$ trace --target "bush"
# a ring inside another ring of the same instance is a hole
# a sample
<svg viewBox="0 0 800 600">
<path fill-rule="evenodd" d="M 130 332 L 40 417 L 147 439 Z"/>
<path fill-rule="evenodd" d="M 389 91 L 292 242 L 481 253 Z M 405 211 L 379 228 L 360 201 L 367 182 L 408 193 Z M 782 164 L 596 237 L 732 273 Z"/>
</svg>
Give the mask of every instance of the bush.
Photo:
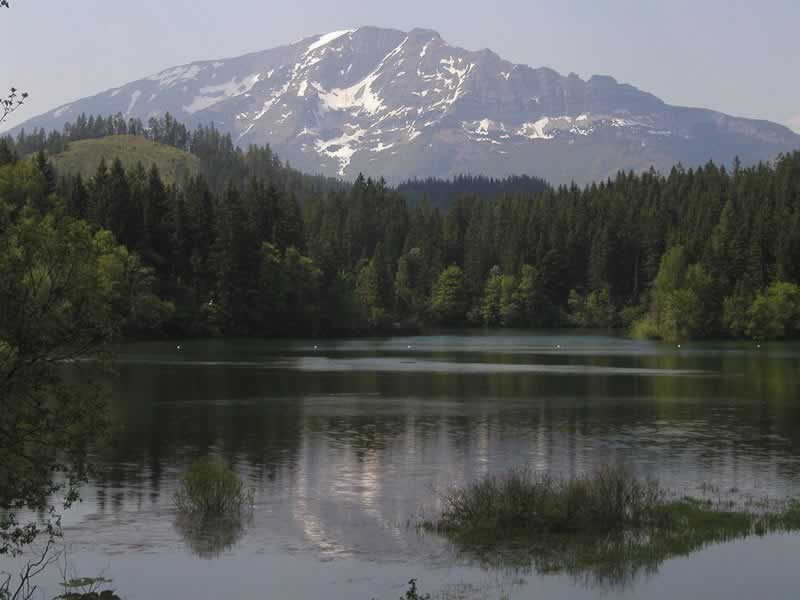
<svg viewBox="0 0 800 600">
<path fill-rule="evenodd" d="M 652 315 L 648 315 L 634 322 L 631 328 L 631 336 L 636 339 L 645 340 L 656 340 L 661 339 L 661 335 L 659 331 L 658 325 L 655 319 Z"/>
<path fill-rule="evenodd" d="M 755 339 L 782 339 L 796 335 L 800 330 L 800 286 L 784 282 L 776 282 L 765 291 L 757 296 L 749 310 L 750 322 L 748 326 L 748 335 Z"/>
<path fill-rule="evenodd" d="M 584 296 L 574 289 L 570 292 L 568 301 L 569 311 L 567 319 L 570 324 L 577 327 L 610 329 L 615 327 L 618 321 L 616 310 L 611 300 L 608 288 L 595 290 Z"/>
<path fill-rule="evenodd" d="M 568 481 L 558 481 L 546 475 L 532 475 L 527 471 L 517 471 L 502 479 L 490 478 L 450 493 L 444 499 L 444 508 L 438 522 L 428 526 L 438 531 L 456 533 L 466 537 L 504 539 L 527 537 L 537 534 L 580 534 L 614 532 L 658 524 L 664 513 L 660 510 L 663 494 L 657 482 L 637 480 L 627 469 L 620 467 L 604 467 L 590 476 Z"/>
<path fill-rule="evenodd" d="M 431 600 L 431 594 L 422 594 L 418 591 L 417 586 L 417 580 L 412 578 L 409 582 L 409 587 L 405 595 L 400 600 Z"/>
<path fill-rule="evenodd" d="M 221 461 L 213 459 L 202 459 L 193 463 L 181 480 L 174 499 L 177 507 L 181 512 L 209 516 L 237 513 L 245 506 L 251 505 L 253 501 L 253 491 L 245 489 L 244 483 L 237 474 Z"/>
<path fill-rule="evenodd" d="M 565 572 L 582 579 L 591 578 L 601 584 L 624 585 L 642 572 L 653 573 L 663 561 L 678 556 L 686 556 L 708 545 L 776 532 L 794 532 L 800 530 L 800 501 L 738 506 L 733 500 L 719 498 L 716 502 L 686 497 L 670 499 L 655 481 L 637 479 L 624 467 L 604 467 L 589 476 L 567 481 L 557 481 L 546 475 L 531 476 L 528 471 L 518 471 L 503 479 L 491 478 L 452 492 L 444 498 L 444 506 L 438 521 L 421 523 L 423 529 L 444 535 L 458 550 L 490 567 L 518 566 L 541 574 Z"/>
<path fill-rule="evenodd" d="M 451 325 L 459 323 L 465 318 L 468 307 L 463 273 L 460 267 L 454 265 L 449 267 L 442 272 L 435 283 L 431 303 L 431 310 L 437 322 L 442 325 Z"/>
</svg>

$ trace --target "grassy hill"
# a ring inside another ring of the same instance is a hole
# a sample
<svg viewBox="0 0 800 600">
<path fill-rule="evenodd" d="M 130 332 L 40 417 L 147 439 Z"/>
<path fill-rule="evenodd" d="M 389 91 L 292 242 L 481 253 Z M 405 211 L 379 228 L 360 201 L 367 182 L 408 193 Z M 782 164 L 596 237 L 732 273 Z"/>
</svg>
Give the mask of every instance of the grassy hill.
<svg viewBox="0 0 800 600">
<path fill-rule="evenodd" d="M 109 165 L 115 158 L 119 158 L 127 170 L 141 162 L 148 170 L 152 164 L 156 164 L 164 181 L 169 184 L 179 181 L 187 175 L 199 173 L 200 161 L 196 156 L 173 147 L 164 145 L 136 136 L 125 135 L 70 142 L 66 151 L 50 158 L 60 174 L 80 174 L 85 177 L 93 176 L 102 157 Z"/>
</svg>

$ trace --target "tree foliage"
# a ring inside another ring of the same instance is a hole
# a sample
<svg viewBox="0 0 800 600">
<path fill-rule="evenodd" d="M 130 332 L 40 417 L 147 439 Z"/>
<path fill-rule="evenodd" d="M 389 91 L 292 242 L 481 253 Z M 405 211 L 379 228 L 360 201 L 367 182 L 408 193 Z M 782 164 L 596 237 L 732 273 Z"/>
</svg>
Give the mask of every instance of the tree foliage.
<svg viewBox="0 0 800 600">
<path fill-rule="evenodd" d="M 19 158 L 49 141 L 42 131 L 0 143 L 0 161 L 18 166 L 0 177 L 0 191 L 16 205 L 26 203 L 42 213 L 63 197 L 70 215 L 111 231 L 138 259 L 164 305 L 150 304 L 148 319 L 131 319 L 127 334 L 151 336 L 159 327 L 164 334 L 309 335 L 385 330 L 399 325 L 418 327 L 428 324 L 483 324 L 494 327 L 610 327 L 634 325 L 638 334 L 667 339 L 795 335 L 793 328 L 756 327 L 766 319 L 763 299 L 756 311 L 751 305 L 775 283 L 800 283 L 800 154 L 785 155 L 774 163 L 728 171 L 711 163 L 694 171 L 676 167 L 668 175 L 620 173 L 617 178 L 582 188 L 572 186 L 553 189 L 522 178 L 503 180 L 462 177 L 451 182 L 421 181 L 406 185 L 412 200 L 378 180 L 361 176 L 349 185 L 300 176 L 278 160 L 266 146 L 241 150 L 212 127 L 189 131 L 169 115 L 146 124 L 126 123 L 118 118 L 81 117 L 60 136 L 102 135 L 128 128 L 167 143 L 191 149 L 205 165 L 200 174 L 166 185 L 156 169 L 144 164 L 127 170 L 117 161 L 102 162 L 89 180 L 51 170 L 44 152 L 31 161 Z M 425 198 L 436 193 L 445 209 L 438 209 Z M 455 287 L 453 266 L 461 272 Z"/>
<path fill-rule="evenodd" d="M 117 244 L 110 233 L 65 214 L 63 203 L 52 197 L 48 208 L 36 201 L 43 174 L 28 162 L 0 166 L 0 291 L 0 516 L 0 554 L 17 553 L 43 530 L 54 536 L 58 531 L 57 507 L 50 505 L 54 492 L 61 492 L 68 506 L 76 497 L 77 485 L 86 477 L 89 451 L 103 431 L 103 399 L 94 377 L 103 361 L 106 345 L 129 328 L 155 327 L 153 313 L 163 318 L 169 309 L 155 294 L 149 269 L 125 248 Z M 43 522 L 17 523 L 16 513 L 22 508 L 35 509 L 54 516 Z M 71 380 L 64 380 L 62 366 L 66 361 L 75 364 Z"/>
</svg>

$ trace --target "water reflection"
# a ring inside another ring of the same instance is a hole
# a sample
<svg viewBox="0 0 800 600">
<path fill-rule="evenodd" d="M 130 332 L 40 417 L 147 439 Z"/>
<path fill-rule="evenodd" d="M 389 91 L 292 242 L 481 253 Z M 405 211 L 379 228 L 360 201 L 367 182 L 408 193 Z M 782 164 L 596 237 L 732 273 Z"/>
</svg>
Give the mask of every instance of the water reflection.
<svg viewBox="0 0 800 600">
<path fill-rule="evenodd" d="M 192 552 L 197 556 L 204 559 L 214 559 L 231 550 L 241 541 L 245 534 L 248 523 L 252 520 L 251 516 L 238 514 L 219 517 L 199 517 L 191 515 L 179 514 L 175 522 L 175 528 Z"/>
<path fill-rule="evenodd" d="M 610 535 L 599 538 L 562 538 L 547 536 L 523 546 L 510 546 L 500 549 L 467 548 L 454 543 L 451 547 L 452 552 L 460 559 L 508 578 L 539 576 L 565 575 L 576 585 L 588 589 L 620 593 L 635 587 L 640 582 L 658 574 L 663 564 L 676 557 L 688 557 L 712 545 L 732 542 L 750 537 L 739 533 L 720 533 L 705 540 L 672 534 L 655 534 L 650 536 L 643 534 Z"/>
<path fill-rule="evenodd" d="M 653 475 L 676 492 L 695 494 L 705 483 L 751 496 L 800 496 L 800 348 L 778 345 L 757 353 L 741 345 L 700 346 L 686 350 L 609 338 L 507 336 L 464 336 L 318 343 L 256 342 L 189 342 L 178 356 L 172 343 L 128 346 L 117 364 L 112 411 L 117 428 L 111 446 L 102 454 L 102 474 L 88 489 L 74 521 L 77 533 L 106 547 L 136 531 L 150 532 L 147 548 L 169 560 L 176 544 L 187 544 L 198 557 L 212 558 L 234 553 L 240 557 L 262 552 L 293 556 L 306 553 L 327 559 L 389 562 L 428 568 L 453 566 L 453 548 L 434 536 L 419 536 L 412 524 L 417 517 L 436 514 L 443 490 L 520 465 L 570 478 L 603 463 L 623 462 L 640 475 Z M 258 492 L 252 523 L 215 527 L 175 521 L 170 505 L 177 477 L 196 457 L 211 454 L 223 456 Z M 660 560 L 586 580 L 587 586 L 615 580 L 628 584 L 658 567 Z M 551 565 L 530 561 L 521 575 L 549 572 Z M 460 553 L 455 563 L 502 567 Z"/>
</svg>

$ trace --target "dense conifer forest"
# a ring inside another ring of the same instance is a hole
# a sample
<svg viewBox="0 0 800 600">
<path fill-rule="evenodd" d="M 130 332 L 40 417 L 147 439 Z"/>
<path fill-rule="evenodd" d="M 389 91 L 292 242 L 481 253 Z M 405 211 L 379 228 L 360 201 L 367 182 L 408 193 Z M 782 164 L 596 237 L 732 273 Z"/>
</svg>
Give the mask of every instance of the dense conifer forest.
<svg viewBox="0 0 800 600">
<path fill-rule="evenodd" d="M 114 302 L 125 315 L 124 333 L 132 337 L 223 335 L 292 336 L 370 333 L 444 326 L 629 328 L 635 335 L 666 339 L 725 337 L 769 339 L 798 336 L 800 326 L 800 153 L 780 157 L 773 164 L 727 170 L 711 163 L 695 170 L 676 167 L 669 173 L 619 173 L 615 179 L 585 187 L 552 187 L 530 177 L 499 180 L 466 177 L 451 181 L 414 181 L 394 190 L 379 179 L 360 177 L 351 184 L 297 173 L 265 147 L 237 148 L 232 139 L 207 126 L 191 132 L 168 116 L 145 124 L 116 117 L 83 117 L 59 133 L 24 133 L 0 141 L 0 230 L 24 219 L 51 217 L 86 221 L 93 231 L 107 230 L 127 253 Z M 156 168 L 145 164 L 126 170 L 118 160 L 100 162 L 91 178 L 56 172 L 49 159 L 72 141 L 114 135 L 138 135 L 194 153 L 201 160 L 201 173 L 167 185 Z"/>
<path fill-rule="evenodd" d="M 397 187 L 397 191 L 401 193 L 409 205 L 414 206 L 425 198 L 432 206 L 442 209 L 448 208 L 455 198 L 464 195 L 470 195 L 490 199 L 495 197 L 499 194 L 520 193 L 533 193 L 542 192 L 551 189 L 547 182 L 539 178 L 527 176 L 513 176 L 499 179 L 482 176 L 461 175 L 448 180 L 429 178 L 421 180 L 415 179 L 402 183 Z"/>
</svg>

